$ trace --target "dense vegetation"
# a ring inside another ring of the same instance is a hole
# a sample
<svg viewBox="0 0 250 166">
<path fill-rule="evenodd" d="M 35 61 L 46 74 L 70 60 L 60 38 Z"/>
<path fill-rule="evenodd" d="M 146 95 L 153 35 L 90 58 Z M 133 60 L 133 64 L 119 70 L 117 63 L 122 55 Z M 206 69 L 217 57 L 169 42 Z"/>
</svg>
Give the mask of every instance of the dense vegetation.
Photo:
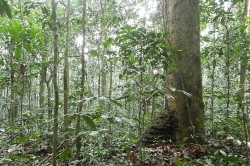
<svg viewBox="0 0 250 166">
<path fill-rule="evenodd" d="M 14 1 L 0 0 L 0 105 L 1 109 L 0 118 L 0 165 L 67 165 L 197 165 L 248 165 L 250 144 L 248 136 L 250 115 L 249 113 L 250 95 L 249 81 L 250 77 L 249 50 L 250 39 L 249 30 L 248 0 L 204 0 L 200 1 L 201 47 L 201 51 L 203 82 L 203 97 L 205 105 L 205 136 L 207 143 L 203 145 L 189 144 L 171 144 L 170 140 L 158 142 L 150 147 L 143 147 L 142 140 L 145 132 L 157 115 L 163 112 L 165 108 L 165 99 L 172 97 L 169 92 L 177 89 L 166 86 L 166 67 L 171 68 L 172 57 L 177 50 L 166 43 L 170 35 L 163 29 L 162 2 L 158 0 L 143 1 L 139 0 L 91 0 L 64 0 Z M 191 94 L 182 91 L 186 96 Z"/>
</svg>

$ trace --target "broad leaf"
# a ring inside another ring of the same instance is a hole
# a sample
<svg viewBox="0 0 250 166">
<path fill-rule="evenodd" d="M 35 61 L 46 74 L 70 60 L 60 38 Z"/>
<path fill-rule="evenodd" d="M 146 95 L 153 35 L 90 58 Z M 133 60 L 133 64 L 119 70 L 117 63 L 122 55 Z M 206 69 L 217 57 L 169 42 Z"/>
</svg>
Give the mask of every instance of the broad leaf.
<svg viewBox="0 0 250 166">
<path fill-rule="evenodd" d="M 0 10 L 4 10 L 7 15 L 11 20 L 12 18 L 12 13 L 8 4 L 5 0 L 1 0 L 2 6 L 1 5 L 2 9 L 1 7 Z"/>
<path fill-rule="evenodd" d="M 4 66 L 4 62 L 1 58 L 0 62 L 0 66 Z"/>
<path fill-rule="evenodd" d="M 174 164 L 177 166 L 183 166 L 185 163 L 177 159 L 177 160 L 174 161 Z"/>
<path fill-rule="evenodd" d="M 88 126 L 95 130 L 97 130 L 96 126 L 93 120 L 94 119 L 92 119 L 88 116 L 83 116 L 84 121 L 85 121 Z"/>
<path fill-rule="evenodd" d="M 20 45 L 18 45 L 15 50 L 15 58 L 20 59 L 22 54 L 22 49 Z"/>
<path fill-rule="evenodd" d="M 110 99 L 110 102 L 120 107 L 122 107 L 122 104 L 120 103 L 116 100 L 114 100 Z"/>
<path fill-rule="evenodd" d="M 65 150 L 59 157 L 60 160 L 65 161 L 69 159 L 70 155 L 69 150 Z"/>
</svg>

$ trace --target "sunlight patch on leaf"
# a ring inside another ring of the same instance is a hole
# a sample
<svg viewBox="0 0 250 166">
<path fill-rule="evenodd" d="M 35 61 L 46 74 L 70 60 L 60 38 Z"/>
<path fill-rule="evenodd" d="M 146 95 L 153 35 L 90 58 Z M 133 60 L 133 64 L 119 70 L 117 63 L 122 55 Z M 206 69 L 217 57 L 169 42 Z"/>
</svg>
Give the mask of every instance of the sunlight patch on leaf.
<svg viewBox="0 0 250 166">
<path fill-rule="evenodd" d="M 93 131 L 88 135 L 93 136 L 98 136 L 99 135 L 99 131 Z"/>
<path fill-rule="evenodd" d="M 177 91 L 176 90 L 176 88 L 172 87 L 170 87 L 170 90 L 173 92 Z"/>
<path fill-rule="evenodd" d="M 219 151 L 223 156 L 227 156 L 226 152 L 222 151 L 224 150 L 219 150 Z"/>
</svg>

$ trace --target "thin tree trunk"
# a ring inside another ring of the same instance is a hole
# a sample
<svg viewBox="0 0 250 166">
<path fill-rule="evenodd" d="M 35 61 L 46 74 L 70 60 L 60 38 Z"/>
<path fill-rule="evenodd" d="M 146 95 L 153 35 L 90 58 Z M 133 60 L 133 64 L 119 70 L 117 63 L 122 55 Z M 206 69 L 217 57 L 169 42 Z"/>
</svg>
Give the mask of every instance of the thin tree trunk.
<svg viewBox="0 0 250 166">
<path fill-rule="evenodd" d="M 46 71 L 46 67 L 44 63 L 45 59 L 46 59 L 44 54 L 42 57 L 42 62 L 41 62 L 42 64 L 40 72 L 40 78 L 39 93 L 39 104 L 41 116 L 42 120 L 44 118 L 45 108 L 45 87 Z"/>
<path fill-rule="evenodd" d="M 109 97 L 111 100 L 112 95 L 113 81 L 113 64 L 114 63 L 110 62 L 110 71 L 109 86 Z M 109 103 L 109 110 L 111 110 L 111 103 Z M 110 57 L 111 59 L 111 56 Z"/>
<path fill-rule="evenodd" d="M 216 59 L 216 53 L 214 50 L 212 65 L 211 83 L 211 94 L 212 92 L 211 97 L 211 128 L 212 126 L 211 131 L 211 135 L 213 139 L 215 137 L 215 133 L 216 133 L 214 126 L 215 128 L 214 123 L 214 101 L 215 97 L 214 96 L 215 80 L 215 76 L 216 62 L 217 64 Z M 214 41 L 215 39 L 215 26 L 214 28 Z M 214 43 L 214 49 L 215 47 L 215 41 Z"/>
<path fill-rule="evenodd" d="M 13 65 L 13 57 L 11 54 L 11 60 L 9 61 L 11 61 L 10 65 L 11 67 L 10 71 L 11 77 L 10 81 L 11 79 L 11 83 L 10 86 L 11 84 L 10 90 L 11 88 L 11 98 L 10 113 L 10 124 L 12 125 L 14 124 L 14 120 L 17 116 L 16 102 L 14 101 L 16 101 L 15 88 L 15 79 Z"/>
<path fill-rule="evenodd" d="M 31 106 L 32 94 L 32 76 L 31 78 L 30 76 L 29 80 L 28 84 L 29 82 L 29 86 L 28 99 L 28 109 L 31 110 Z M 31 65 L 29 68 L 29 73 L 31 73 Z"/>
<path fill-rule="evenodd" d="M 107 73 L 106 68 L 107 66 L 106 57 L 102 56 L 101 59 L 101 80 L 100 95 L 103 96 L 107 97 Z M 101 12 L 101 33 L 99 43 L 99 51 L 101 47 L 101 46 L 106 39 L 106 33 L 105 18 L 104 20 L 105 16 L 106 1 L 104 0 L 100 0 Z M 100 108 L 104 110 L 107 108 L 106 105 L 105 101 L 101 101 L 100 104 Z"/>
<path fill-rule="evenodd" d="M 248 61 L 247 62 L 247 57 L 244 53 L 242 56 L 241 54 L 240 61 L 240 76 L 239 89 L 238 110 L 242 110 L 240 111 L 244 112 L 244 104 L 243 104 L 245 92 L 246 73 L 247 69 Z M 244 17 L 248 16 L 248 12 L 249 0 L 245 0 L 245 3 L 242 21 L 242 23 L 243 27 L 246 23 L 246 18 Z"/>
<path fill-rule="evenodd" d="M 55 101 L 54 108 L 54 114 L 53 119 L 54 117 L 53 132 L 53 142 L 52 161 L 52 165 L 55 166 L 57 165 L 57 153 L 58 135 L 58 119 L 59 101 L 59 94 L 57 78 L 57 73 L 58 55 L 58 39 L 57 24 L 56 5 L 56 4 L 55 0 L 53 0 L 51 1 L 52 11 L 52 18 L 53 36 L 54 40 L 53 43 L 54 49 L 54 53 L 53 72 L 53 76 L 54 94 L 54 103 Z"/>
<path fill-rule="evenodd" d="M 83 21 L 82 22 L 82 36 L 83 38 L 82 43 L 81 60 L 81 66 L 82 64 L 81 73 L 81 92 L 80 97 L 82 101 L 80 102 L 79 107 L 77 110 L 78 112 L 77 116 L 76 131 L 77 138 L 76 139 L 76 154 L 79 159 L 81 147 L 81 136 L 78 135 L 80 131 L 80 125 L 81 117 L 80 115 L 82 111 L 83 105 L 83 100 L 85 88 L 85 80 L 86 72 L 85 65 L 86 67 L 85 60 L 85 54 L 84 56 L 86 41 L 85 42 L 86 32 L 86 0 L 83 0 L 82 17 Z"/>
<path fill-rule="evenodd" d="M 20 95 L 20 113 L 21 121 L 21 125 L 23 125 L 23 105 L 25 90 L 25 85 L 26 81 L 25 83 L 26 79 L 25 81 L 26 76 L 25 73 L 26 67 L 25 65 L 21 63 L 20 66 L 20 78 L 22 79 L 20 79 L 22 86 L 21 92 Z"/>
<path fill-rule="evenodd" d="M 230 102 L 230 88 L 231 84 L 230 75 L 230 65 L 231 67 L 230 60 L 230 45 L 231 45 L 229 37 L 230 37 L 230 36 L 229 32 L 230 33 L 227 26 L 225 26 L 226 28 L 226 37 L 227 45 L 226 60 L 226 73 L 227 87 L 227 91 L 226 106 L 226 118 L 229 118 Z"/>
<path fill-rule="evenodd" d="M 18 106 L 16 96 L 16 90 L 17 92 L 16 85 L 15 73 L 14 66 L 14 58 L 12 50 L 11 51 L 12 45 L 12 41 L 9 41 L 8 46 L 10 58 L 10 99 L 11 99 L 9 115 L 9 123 L 10 125 L 14 125 L 14 121 L 17 117 L 18 111 L 17 113 Z"/>
<path fill-rule="evenodd" d="M 47 89 L 47 103 L 48 109 L 47 107 L 48 111 L 48 116 L 49 122 L 52 118 L 52 111 L 51 96 L 51 90 L 50 83 L 53 75 L 51 74 L 49 78 L 45 80 Z"/>
<path fill-rule="evenodd" d="M 69 28 L 70 10 L 70 0 L 67 0 L 67 8 L 66 25 L 66 37 L 65 41 L 66 43 L 64 57 L 64 75 L 63 79 L 64 85 L 64 121 L 65 139 L 65 145 L 67 148 L 68 144 L 68 128 L 69 124 L 68 119 L 68 112 L 69 108 L 68 104 L 69 88 L 69 64 L 68 60 L 69 44 Z"/>
<path fill-rule="evenodd" d="M 240 58 L 240 74 L 239 91 L 239 97 L 238 106 L 238 110 L 241 110 L 243 119 L 243 125 L 245 137 L 245 142 L 246 156 L 248 164 L 249 164 L 249 155 L 248 140 L 248 135 L 247 122 L 245 117 L 246 117 L 244 101 L 245 95 L 245 91 L 246 77 L 248 61 L 247 60 L 247 55 L 243 54 Z M 242 26 L 245 26 L 246 22 L 246 17 L 248 16 L 248 12 L 249 0 L 245 0 L 244 13 L 243 11 L 242 20 Z M 244 44 L 244 41 L 243 42 Z"/>
<path fill-rule="evenodd" d="M 139 88 L 140 100 L 138 104 L 139 104 L 139 109 L 138 120 L 139 118 L 138 124 L 138 128 L 139 144 L 139 151 L 140 165 L 144 164 L 142 163 L 143 159 L 142 146 L 143 145 L 142 138 L 142 131 L 144 131 L 144 114 L 145 116 L 144 107 L 145 107 L 144 102 L 145 98 L 144 100 L 145 95 L 144 97 L 144 92 L 143 75 L 143 70 L 142 70 L 144 58 L 143 55 L 141 55 L 139 63 L 140 69 L 141 69 L 140 74 L 140 83 Z"/>
</svg>

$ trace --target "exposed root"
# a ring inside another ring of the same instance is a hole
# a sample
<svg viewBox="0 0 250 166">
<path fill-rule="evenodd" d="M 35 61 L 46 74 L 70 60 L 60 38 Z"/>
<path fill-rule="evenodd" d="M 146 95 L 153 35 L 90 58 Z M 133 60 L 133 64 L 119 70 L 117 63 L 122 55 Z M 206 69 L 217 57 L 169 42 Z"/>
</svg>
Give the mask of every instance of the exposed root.
<svg viewBox="0 0 250 166">
<path fill-rule="evenodd" d="M 171 142 L 175 142 L 176 140 L 176 133 L 178 129 L 178 121 L 176 117 L 175 117 L 173 113 L 163 113 L 159 115 L 152 124 L 146 131 L 143 136 L 143 137 L 142 141 L 145 146 L 150 145 L 158 144 L 160 143 L 159 141 Z"/>
</svg>

